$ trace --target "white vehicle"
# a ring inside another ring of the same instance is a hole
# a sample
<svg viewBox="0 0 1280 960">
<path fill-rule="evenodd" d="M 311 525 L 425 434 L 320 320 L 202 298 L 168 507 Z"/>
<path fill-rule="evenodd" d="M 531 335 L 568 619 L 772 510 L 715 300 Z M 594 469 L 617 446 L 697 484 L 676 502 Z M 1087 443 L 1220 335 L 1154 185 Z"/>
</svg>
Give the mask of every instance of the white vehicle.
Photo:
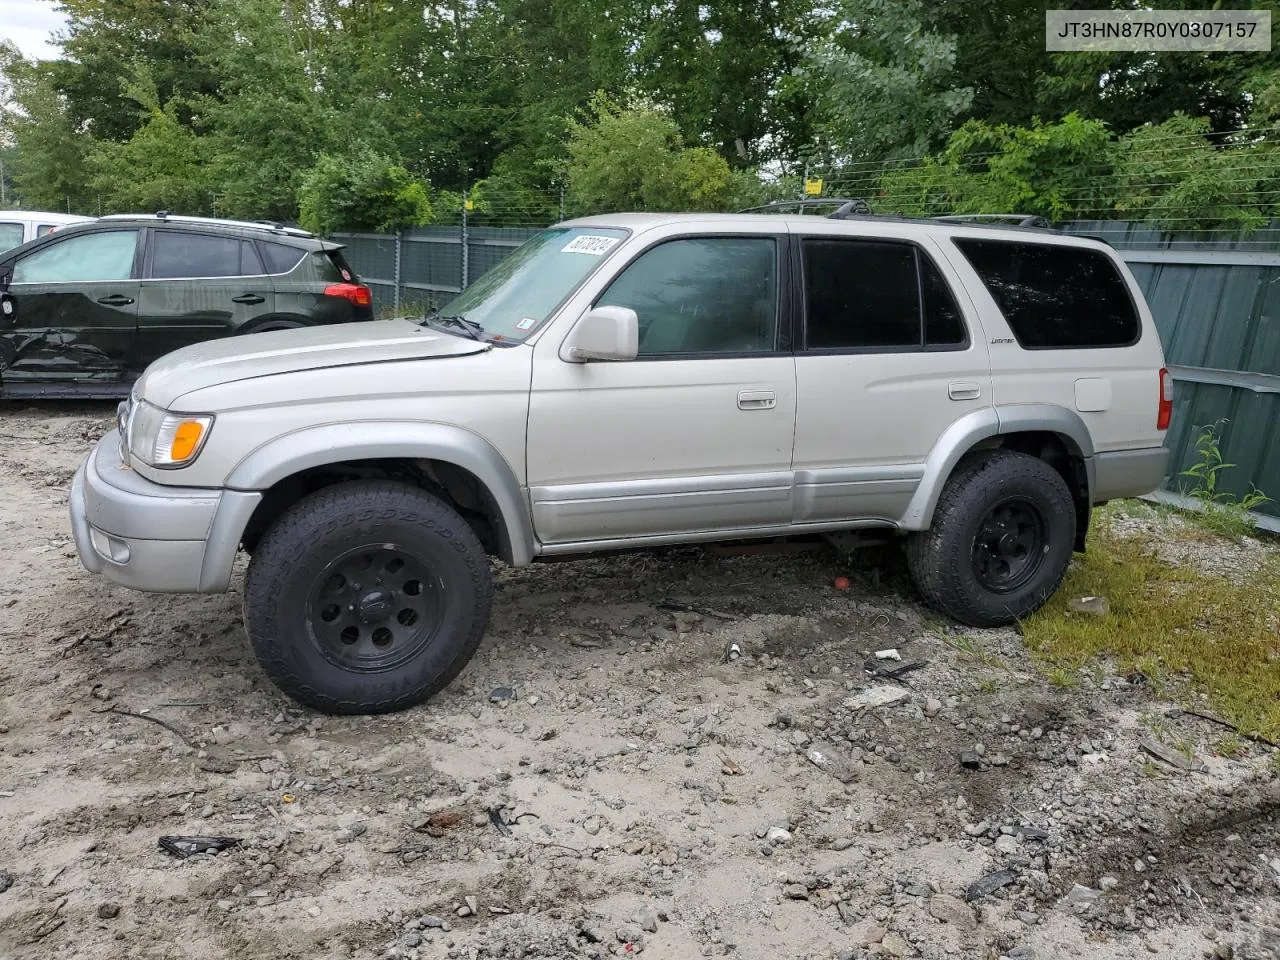
<svg viewBox="0 0 1280 960">
<path fill-rule="evenodd" d="M 95 218 L 62 213 L 21 210 L 0 210 L 0 254 L 31 240 L 47 235 L 68 224 L 85 222 Z"/>
<path fill-rule="evenodd" d="M 1123 261 L 1103 242 L 1029 228 L 847 216 L 619 214 L 568 221 L 539 233 L 433 316 L 275 332 L 184 347 L 152 363 L 121 408 L 118 431 L 100 441 L 73 478 L 69 517 L 84 567 L 135 590 L 225 592 L 239 548 L 250 554 L 243 608 L 251 646 L 271 680 L 300 701 L 327 712 L 376 713 L 419 704 L 454 678 L 474 653 L 486 628 L 492 595 L 489 555 L 514 563 L 656 545 L 861 530 L 902 534 L 914 580 L 930 605 L 966 625 L 993 626 L 1027 616 L 1057 590 L 1073 552 L 1083 550 L 1093 505 L 1152 491 L 1165 477 L 1172 394 L 1158 334 L 1140 289 Z"/>
</svg>

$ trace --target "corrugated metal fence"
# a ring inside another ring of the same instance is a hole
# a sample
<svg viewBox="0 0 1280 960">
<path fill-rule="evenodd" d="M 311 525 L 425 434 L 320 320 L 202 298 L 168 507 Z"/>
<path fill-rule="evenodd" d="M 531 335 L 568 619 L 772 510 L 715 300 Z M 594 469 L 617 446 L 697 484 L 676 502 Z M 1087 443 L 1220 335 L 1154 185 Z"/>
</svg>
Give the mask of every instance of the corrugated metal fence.
<svg viewBox="0 0 1280 960">
<path fill-rule="evenodd" d="M 1069 232 L 1100 237 L 1120 250 L 1141 285 L 1153 311 L 1176 386 L 1175 419 L 1167 442 L 1174 454 L 1175 469 L 1166 487 L 1176 494 L 1187 481 L 1177 475 L 1196 461 L 1195 441 L 1201 427 L 1220 421 L 1220 446 L 1226 462 L 1235 465 L 1219 475 L 1220 489 L 1242 497 L 1254 486 L 1280 501 L 1280 223 L 1241 241 L 1198 242 L 1167 235 L 1142 224 L 1122 221 L 1075 222 L 1064 227 Z M 529 228 L 470 227 L 465 223 L 454 226 L 433 226 L 389 234 L 336 234 L 333 239 L 346 244 L 349 262 L 373 289 L 379 314 L 417 313 L 463 289 L 537 231 Z M 1271 525 L 1280 530 L 1280 504 L 1273 502 L 1259 508 Z"/>
</svg>

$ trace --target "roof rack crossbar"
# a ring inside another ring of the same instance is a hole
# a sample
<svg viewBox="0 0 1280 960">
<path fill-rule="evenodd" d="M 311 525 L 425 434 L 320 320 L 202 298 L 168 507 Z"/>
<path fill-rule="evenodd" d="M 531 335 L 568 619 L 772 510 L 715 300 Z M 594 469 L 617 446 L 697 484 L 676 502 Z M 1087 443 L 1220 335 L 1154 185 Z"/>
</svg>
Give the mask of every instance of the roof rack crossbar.
<svg viewBox="0 0 1280 960">
<path fill-rule="evenodd" d="M 1047 228 L 1051 226 L 1048 220 L 1041 215 L 1013 213 L 994 213 L 992 214 L 960 214 L 940 215 L 932 217 L 933 220 L 948 222 L 977 222 L 1000 221 L 1014 221 L 1018 226 Z"/>
<path fill-rule="evenodd" d="M 810 198 L 772 201 L 764 205 L 743 209 L 738 213 L 771 213 L 783 209 L 795 209 L 802 210 L 807 207 L 836 205 L 836 211 L 827 216 L 840 219 L 852 214 L 871 215 L 871 209 L 866 199 L 833 198 Z"/>
</svg>

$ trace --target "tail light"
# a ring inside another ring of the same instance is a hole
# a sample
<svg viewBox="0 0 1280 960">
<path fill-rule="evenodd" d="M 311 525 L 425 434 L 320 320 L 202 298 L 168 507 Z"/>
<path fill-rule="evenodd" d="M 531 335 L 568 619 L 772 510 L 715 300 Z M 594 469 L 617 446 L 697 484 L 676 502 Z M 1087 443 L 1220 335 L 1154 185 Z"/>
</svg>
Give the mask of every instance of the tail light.
<svg viewBox="0 0 1280 960">
<path fill-rule="evenodd" d="M 1159 399 L 1157 421 L 1157 429 L 1163 431 L 1169 429 L 1173 410 L 1173 385 L 1167 369 L 1162 368 L 1159 372 Z"/>
<path fill-rule="evenodd" d="M 363 284 L 347 283 L 339 283 L 327 286 L 324 291 L 324 295 L 345 299 L 357 306 L 371 306 L 371 289 Z"/>
</svg>

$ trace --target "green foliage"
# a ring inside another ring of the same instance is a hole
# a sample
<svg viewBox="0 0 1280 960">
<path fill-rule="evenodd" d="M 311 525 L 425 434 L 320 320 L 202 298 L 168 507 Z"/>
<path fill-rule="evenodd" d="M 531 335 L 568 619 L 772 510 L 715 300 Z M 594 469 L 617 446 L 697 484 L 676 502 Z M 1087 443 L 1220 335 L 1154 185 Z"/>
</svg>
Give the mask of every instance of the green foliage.
<svg viewBox="0 0 1280 960">
<path fill-rule="evenodd" d="M 729 210 L 742 187 L 723 158 L 707 147 L 686 148 L 673 120 L 654 107 L 643 106 L 626 109 L 601 94 L 592 99 L 590 116 L 584 121 L 571 120 L 568 153 L 569 198 L 575 213 L 584 214 L 612 210 Z"/>
<path fill-rule="evenodd" d="M 1183 492 L 1198 501 L 1203 509 L 1195 514 L 1195 518 L 1214 532 L 1233 539 L 1254 533 L 1256 526 L 1248 512 L 1270 501 L 1268 497 L 1251 485 L 1249 493 L 1241 498 L 1219 487 L 1219 474 L 1235 466 L 1224 461 L 1219 439 L 1221 426 L 1226 420 L 1221 420 L 1201 428 L 1196 440 L 1197 462 L 1179 474 L 1190 479 L 1191 483 Z"/>
<path fill-rule="evenodd" d="M 1115 148 L 1104 125 L 1071 114 L 1059 123 L 1034 122 L 1030 127 L 993 126 L 974 120 L 966 122 L 950 139 L 941 154 L 917 167 L 890 172 L 882 178 L 877 208 L 916 215 L 950 212 L 1011 212 L 1037 214 L 1056 220 L 1085 215 L 1106 203 L 1106 185 Z"/>
<path fill-rule="evenodd" d="M 425 186 L 391 158 L 362 143 L 354 152 L 339 156 L 324 153 L 302 180 L 300 192 L 300 223 L 304 228 L 320 234 L 328 234 L 341 230 L 366 230 L 388 232 L 428 223 L 432 216 L 432 209 Z"/>
<path fill-rule="evenodd" d="M 932 31 L 927 25 L 925 0 L 841 0 L 829 33 L 814 46 L 803 69 L 820 92 L 817 101 L 818 126 L 834 155 L 862 159 L 909 156 L 918 157 L 942 142 L 958 118 L 972 104 L 973 88 L 961 84 L 955 72 L 957 38 Z"/>
<path fill-rule="evenodd" d="M 203 181 L 203 143 L 189 128 L 181 124 L 177 115 L 178 105 L 172 101 L 163 108 L 153 106 L 145 123 L 125 142 L 105 140 L 95 143 L 88 159 L 92 187 L 105 209 L 134 212 L 152 212 L 162 209 L 189 215 L 207 215 L 213 209 L 211 192 Z"/>
<path fill-rule="evenodd" d="M 1209 120 L 1177 114 L 1163 123 L 1139 128 L 1121 139 L 1116 184 L 1116 211 L 1131 218 L 1152 221 L 1171 231 L 1188 232 L 1218 228 L 1246 232 L 1263 226 L 1271 216 L 1273 203 L 1261 203 L 1260 187 L 1280 175 L 1280 155 L 1272 144 L 1213 145 L 1205 136 L 1209 131 Z"/>
</svg>

